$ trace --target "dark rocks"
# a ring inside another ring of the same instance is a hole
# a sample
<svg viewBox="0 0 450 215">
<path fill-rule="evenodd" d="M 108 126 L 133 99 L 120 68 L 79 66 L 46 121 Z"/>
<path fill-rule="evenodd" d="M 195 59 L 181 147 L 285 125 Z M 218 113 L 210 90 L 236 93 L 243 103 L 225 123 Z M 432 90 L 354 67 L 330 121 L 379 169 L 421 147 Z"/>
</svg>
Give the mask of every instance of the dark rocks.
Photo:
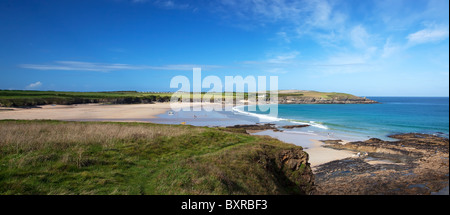
<svg viewBox="0 0 450 215">
<path fill-rule="evenodd" d="M 302 150 L 298 148 L 287 150 L 286 150 L 280 153 L 279 156 L 279 161 L 280 159 L 282 165 L 286 166 L 292 170 L 294 171 L 299 170 L 302 166 L 303 165 L 307 165 L 308 163 L 309 158 L 307 153 L 306 153 Z"/>
<path fill-rule="evenodd" d="M 239 125 L 229 126 L 225 127 L 228 129 L 240 129 L 244 130 L 248 133 L 253 133 L 266 130 L 281 131 L 273 124 L 268 123 L 266 124 L 259 124 L 243 125 Z"/>
<path fill-rule="evenodd" d="M 273 129 L 275 128 L 275 124 L 272 124 L 268 123 L 266 124 L 259 124 L 245 125 L 241 125 L 227 126 L 227 128 L 244 128 L 250 130 L 256 130 Z"/>
<path fill-rule="evenodd" d="M 374 104 L 378 103 L 378 102 L 365 98 L 358 97 L 352 98 L 327 98 L 317 97 L 319 98 L 312 97 L 290 96 L 280 96 L 278 99 L 279 104 Z"/>
<path fill-rule="evenodd" d="M 363 158 L 349 158 L 331 162 L 318 166 L 315 171 L 317 188 L 314 194 L 417 194 L 430 194 L 438 191 L 448 186 L 449 163 L 448 161 L 449 139 L 425 134 L 410 133 L 389 136 L 399 140 L 395 141 L 385 141 L 375 138 L 365 141 L 354 142 L 343 144 L 342 141 L 323 141 L 326 145 L 326 147 L 343 150 L 349 150 L 362 153 L 367 152 L 369 157 Z"/>
<path fill-rule="evenodd" d="M 278 129 L 278 127 L 274 124 L 266 123 L 268 124 L 260 124 L 240 125 L 228 126 L 225 128 L 230 129 L 240 129 L 245 130 L 246 133 L 254 133 L 266 130 L 272 130 L 276 132 L 283 132 L 283 130 Z M 301 128 L 311 126 L 309 125 L 288 125 L 286 126 L 282 126 L 282 128 L 286 129 Z"/>
<path fill-rule="evenodd" d="M 263 166 L 266 171 L 271 172 L 272 175 L 277 178 L 280 187 L 284 187 L 288 193 L 290 192 L 304 194 L 310 194 L 314 189 L 314 183 L 315 177 L 308 161 L 309 157 L 307 153 L 300 147 L 294 147 L 289 149 L 285 149 L 280 151 L 269 145 L 263 145 L 262 150 L 258 154 L 256 158 L 256 162 Z"/>
<path fill-rule="evenodd" d="M 310 194 L 314 189 L 314 183 L 315 177 L 310 166 L 308 162 L 310 156 L 300 148 L 294 148 L 280 152 L 277 160 L 278 166 L 284 173 L 286 177 L 292 181 L 303 190 L 306 191 L 305 194 Z"/>
<path fill-rule="evenodd" d="M 306 124 L 302 125 L 292 125 L 282 126 L 282 128 L 286 129 L 301 128 L 305 127 L 309 127 L 311 125 L 307 125 Z"/>
<path fill-rule="evenodd" d="M 342 142 L 342 140 L 323 140 L 322 142 L 326 144 L 336 145 L 340 145 Z"/>
</svg>

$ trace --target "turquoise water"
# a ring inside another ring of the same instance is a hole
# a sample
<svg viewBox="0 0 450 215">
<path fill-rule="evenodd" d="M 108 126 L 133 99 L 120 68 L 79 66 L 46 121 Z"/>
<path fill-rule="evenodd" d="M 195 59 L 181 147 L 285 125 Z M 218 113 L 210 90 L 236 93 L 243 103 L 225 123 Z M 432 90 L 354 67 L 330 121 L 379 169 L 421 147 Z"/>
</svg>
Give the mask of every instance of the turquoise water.
<svg viewBox="0 0 450 215">
<path fill-rule="evenodd" d="M 298 131 L 313 133 L 335 137 L 340 137 L 352 140 L 366 139 L 369 137 L 375 137 L 383 139 L 390 139 L 386 137 L 392 134 L 414 132 L 433 134 L 449 137 L 449 98 L 415 97 L 373 97 L 369 98 L 381 103 L 379 104 L 352 104 L 340 105 L 328 104 L 324 105 L 316 104 L 296 104 L 278 105 L 278 118 L 281 120 L 274 123 L 282 125 L 289 124 L 308 124 L 313 125 L 307 128 L 298 129 Z M 256 111 L 255 114 L 263 114 L 263 112 Z M 240 107 L 242 111 L 248 108 Z"/>
</svg>

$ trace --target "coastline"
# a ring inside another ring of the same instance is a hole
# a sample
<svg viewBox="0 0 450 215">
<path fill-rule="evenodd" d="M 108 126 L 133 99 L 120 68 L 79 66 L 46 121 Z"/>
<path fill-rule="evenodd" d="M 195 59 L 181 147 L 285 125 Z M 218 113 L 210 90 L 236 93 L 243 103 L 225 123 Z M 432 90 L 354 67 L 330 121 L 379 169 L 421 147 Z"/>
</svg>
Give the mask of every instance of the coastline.
<svg viewBox="0 0 450 215">
<path fill-rule="evenodd" d="M 256 116 L 244 116 L 240 114 L 225 113 L 216 111 L 206 112 L 187 112 L 181 111 L 176 113 L 175 116 L 168 116 L 167 112 L 171 110 L 170 103 L 156 103 L 154 104 L 107 105 L 99 104 L 65 105 L 46 105 L 35 108 L 28 109 L 18 108 L 8 108 L 8 111 L 0 111 L 0 120 L 10 119 L 21 120 L 40 120 L 44 119 L 53 120 L 76 121 L 106 121 L 129 122 L 145 122 L 167 124 L 179 124 L 183 122 L 196 126 L 216 126 L 221 127 L 242 124 L 257 124 Z M 330 138 L 316 135 L 305 132 L 298 133 L 266 131 L 255 132 L 251 135 L 267 135 L 282 141 L 288 143 L 303 147 L 306 152 L 310 154 L 310 162 L 312 167 L 331 161 L 353 156 L 355 153 L 349 151 L 324 148 L 323 143 L 319 140 L 329 140 Z M 182 108 L 188 106 L 188 104 L 177 104 L 177 107 Z M 192 103 L 193 108 L 202 104 L 200 103 Z M 214 108 L 214 103 L 208 106 Z"/>
<path fill-rule="evenodd" d="M 399 193 L 416 192 L 426 194 L 433 190 L 432 194 L 448 194 L 448 184 L 442 188 L 442 180 L 448 177 L 448 151 L 447 155 L 447 164 L 439 170 L 440 178 L 432 182 L 431 188 L 421 178 L 426 178 L 429 172 L 422 171 L 427 168 L 416 168 L 416 162 L 411 162 L 407 164 L 392 162 L 392 154 L 388 153 L 379 158 L 379 150 L 386 151 L 385 147 L 397 143 L 384 141 L 373 138 L 364 142 L 368 144 L 381 143 L 374 146 L 372 153 L 369 149 L 349 147 L 358 143 L 344 140 L 338 140 L 333 136 L 326 136 L 308 131 L 309 126 L 288 128 L 280 130 L 283 126 L 275 125 L 271 128 L 260 123 L 257 116 L 247 115 L 240 113 L 221 111 L 202 111 L 198 112 L 192 111 L 181 111 L 174 114 L 167 114 L 171 109 L 170 103 L 157 103 L 155 104 L 120 105 L 87 104 L 83 105 L 48 105 L 30 109 L 3 108 L 0 112 L 0 120 L 8 119 L 25 120 L 37 120 L 90 121 L 130 122 L 140 122 L 164 124 L 186 124 L 195 126 L 218 127 L 224 127 L 236 125 L 248 125 L 268 127 L 260 130 L 246 131 L 249 135 L 269 136 L 285 143 L 301 146 L 307 154 L 308 163 L 312 172 L 316 177 L 317 194 L 339 194 L 341 188 L 346 190 L 343 194 L 363 194 L 372 189 L 367 187 L 367 180 L 385 180 L 383 183 L 394 183 L 392 190 L 397 190 L 397 186 L 403 188 Z M 358 177 L 358 190 L 354 191 L 353 187 L 346 185 L 348 181 L 352 181 L 354 177 Z M 440 165 L 442 155 L 436 159 L 430 160 L 430 164 L 424 163 L 433 169 L 436 162 Z M 397 183 L 395 173 L 403 170 L 402 181 Z M 387 190 L 381 187 L 368 193 L 382 193 Z M 197 107 L 202 103 L 193 103 L 192 107 Z M 402 150 L 404 143 L 401 143 L 398 150 Z M 359 156 L 369 151 L 369 155 Z M 424 153 L 415 147 L 418 153 Z M 187 105 L 179 104 L 181 108 Z M 442 176 L 442 171 L 447 174 Z M 371 171 L 371 177 L 367 171 Z M 337 189 L 335 185 L 339 185 Z"/>
</svg>

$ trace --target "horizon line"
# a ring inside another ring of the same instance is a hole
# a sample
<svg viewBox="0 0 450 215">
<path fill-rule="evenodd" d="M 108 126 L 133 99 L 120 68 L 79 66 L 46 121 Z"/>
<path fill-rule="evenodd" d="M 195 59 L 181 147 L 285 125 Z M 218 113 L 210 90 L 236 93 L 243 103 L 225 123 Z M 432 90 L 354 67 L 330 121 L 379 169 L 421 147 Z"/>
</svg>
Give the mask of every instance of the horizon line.
<svg viewBox="0 0 450 215">
<path fill-rule="evenodd" d="M 117 90 L 95 91 L 85 91 L 63 90 L 44 90 L 22 89 L 0 89 L 0 91 L 25 91 L 46 92 L 86 92 L 84 93 L 91 92 L 95 92 L 99 93 L 104 92 L 104 93 L 111 92 L 127 92 L 146 93 L 174 93 L 177 91 L 151 91 L 153 90 L 148 91 L 126 90 Z M 359 95 L 343 92 L 328 92 L 324 91 L 308 90 L 302 90 L 305 91 L 319 92 L 326 93 L 344 93 L 360 97 L 425 97 L 434 98 L 450 98 L 450 95 L 445 96 L 429 95 L 415 95 L 411 96 L 411 95 L 407 96 L 403 95 Z M 211 93 L 224 93 L 227 91 L 222 91 L 220 92 L 208 92 Z M 201 91 L 203 92 L 189 92 L 192 93 L 209 93 L 207 92 Z M 250 93 L 248 92 L 238 92 L 241 93 Z M 238 93 L 235 91 L 233 91 L 233 93 Z M 281 91 L 283 90 L 279 90 L 277 91 Z M 254 92 L 257 93 L 259 92 Z"/>
</svg>

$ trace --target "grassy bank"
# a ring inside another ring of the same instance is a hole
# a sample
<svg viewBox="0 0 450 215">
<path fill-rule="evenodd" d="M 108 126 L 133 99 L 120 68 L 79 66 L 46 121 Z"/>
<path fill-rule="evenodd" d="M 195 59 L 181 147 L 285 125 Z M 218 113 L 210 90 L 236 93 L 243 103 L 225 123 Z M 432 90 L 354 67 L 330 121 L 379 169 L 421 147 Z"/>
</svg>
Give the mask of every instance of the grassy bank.
<svg viewBox="0 0 450 215">
<path fill-rule="evenodd" d="M 71 92 L 49 91 L 31 91 L 9 90 L 0 90 L 0 106 L 5 107 L 17 107 L 41 105 L 54 104 L 70 105 L 71 104 L 100 103 L 125 104 L 149 103 L 156 102 L 165 102 L 170 101 L 171 93 L 150 93 L 130 91 L 100 92 Z"/>
<path fill-rule="evenodd" d="M 355 99 L 359 98 L 359 97 L 349 94 L 344 93 L 330 92 L 307 91 L 295 90 L 280 90 L 278 94 L 279 97 L 295 97 L 306 98 L 327 99 Z"/>
<path fill-rule="evenodd" d="M 306 161 L 308 155 L 298 147 L 268 137 L 250 136 L 240 130 L 173 125 L 161 125 L 141 123 L 68 122 L 54 121 L 16 121 L 6 120 L 0 122 L 0 194 L 306 194 L 311 190 L 312 173 Z"/>
</svg>

